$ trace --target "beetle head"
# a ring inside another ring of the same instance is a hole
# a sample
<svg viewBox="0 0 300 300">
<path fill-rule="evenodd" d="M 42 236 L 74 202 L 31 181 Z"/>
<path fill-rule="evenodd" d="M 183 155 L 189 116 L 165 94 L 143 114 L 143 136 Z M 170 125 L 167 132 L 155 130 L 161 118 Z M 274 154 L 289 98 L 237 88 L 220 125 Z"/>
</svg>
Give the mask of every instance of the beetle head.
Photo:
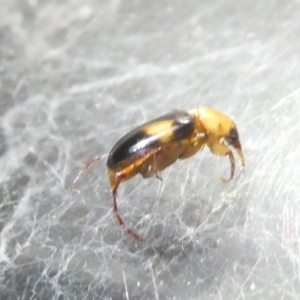
<svg viewBox="0 0 300 300">
<path fill-rule="evenodd" d="M 211 135 L 222 140 L 229 146 L 232 146 L 237 152 L 241 159 L 243 165 L 245 164 L 245 160 L 243 155 L 242 148 L 240 143 L 238 131 L 235 124 L 229 117 L 222 113 L 212 108 L 204 107 L 199 107 L 188 111 L 195 116 L 197 126 L 199 130 L 203 130 L 207 136 Z"/>
</svg>

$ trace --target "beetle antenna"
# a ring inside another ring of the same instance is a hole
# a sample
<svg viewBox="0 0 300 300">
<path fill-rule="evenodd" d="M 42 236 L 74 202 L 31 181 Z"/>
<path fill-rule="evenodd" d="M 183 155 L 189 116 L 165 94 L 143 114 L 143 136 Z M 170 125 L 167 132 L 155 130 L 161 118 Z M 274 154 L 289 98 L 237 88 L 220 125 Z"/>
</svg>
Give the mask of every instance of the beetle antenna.
<svg viewBox="0 0 300 300">
<path fill-rule="evenodd" d="M 107 156 L 107 154 L 105 154 L 100 156 L 98 155 L 96 155 L 93 159 L 86 163 L 83 167 L 79 172 L 73 181 L 69 188 L 71 192 L 81 193 L 80 192 L 80 191 L 74 188 L 79 180 L 83 174 L 84 173 L 95 163 L 102 159 L 103 158 Z"/>
</svg>

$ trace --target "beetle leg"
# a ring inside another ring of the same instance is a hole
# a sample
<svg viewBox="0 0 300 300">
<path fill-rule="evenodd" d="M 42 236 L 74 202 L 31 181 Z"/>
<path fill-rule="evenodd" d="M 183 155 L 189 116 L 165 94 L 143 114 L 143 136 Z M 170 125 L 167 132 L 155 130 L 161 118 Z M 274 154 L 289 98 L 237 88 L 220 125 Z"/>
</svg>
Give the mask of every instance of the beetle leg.
<svg viewBox="0 0 300 300">
<path fill-rule="evenodd" d="M 142 237 L 133 230 L 128 227 L 121 216 L 118 211 L 117 202 L 117 190 L 121 182 L 126 180 L 131 177 L 133 172 L 139 168 L 142 165 L 150 158 L 156 154 L 162 149 L 158 148 L 151 151 L 142 158 L 138 160 L 134 163 L 121 171 L 118 172 L 117 171 L 115 175 L 111 175 L 112 195 L 113 201 L 113 211 L 119 224 L 124 230 L 127 233 L 133 236 L 136 240 L 141 241 L 145 240 L 146 239 Z"/>
<path fill-rule="evenodd" d="M 113 211 L 117 220 L 117 221 L 122 228 L 123 228 L 125 232 L 133 236 L 136 240 L 141 241 L 142 241 L 145 239 L 142 237 L 133 230 L 128 227 L 127 226 L 118 211 L 117 202 L 116 197 L 117 199 L 117 191 L 118 187 L 122 180 L 122 179 L 121 175 L 116 182 L 112 190 L 113 204 Z"/>
<path fill-rule="evenodd" d="M 230 178 L 227 179 L 223 177 L 220 178 L 222 182 L 228 182 L 232 180 L 234 176 L 235 170 L 235 160 L 233 154 L 231 150 L 229 150 L 227 154 L 229 157 L 231 168 L 231 173 Z"/>
<path fill-rule="evenodd" d="M 161 181 L 163 181 L 162 177 L 160 176 L 158 172 L 156 172 L 155 177 Z"/>
<path fill-rule="evenodd" d="M 76 184 L 79 180 L 84 172 L 85 172 L 96 162 L 100 160 L 103 156 L 99 156 L 97 154 L 94 158 L 84 165 L 84 166 L 79 172 L 75 178 L 70 186 L 70 190 L 73 192 L 76 191 L 74 192 L 80 193 L 80 191 L 76 190 L 75 187 Z"/>
<path fill-rule="evenodd" d="M 232 180 L 234 176 L 235 170 L 235 160 L 232 152 L 228 146 L 220 142 L 218 139 L 214 138 L 209 138 L 207 144 L 210 149 L 212 153 L 223 156 L 228 156 L 230 161 L 231 169 L 231 174 L 229 178 L 227 179 L 223 177 L 222 177 L 219 179 L 223 182 L 228 182 Z"/>
</svg>

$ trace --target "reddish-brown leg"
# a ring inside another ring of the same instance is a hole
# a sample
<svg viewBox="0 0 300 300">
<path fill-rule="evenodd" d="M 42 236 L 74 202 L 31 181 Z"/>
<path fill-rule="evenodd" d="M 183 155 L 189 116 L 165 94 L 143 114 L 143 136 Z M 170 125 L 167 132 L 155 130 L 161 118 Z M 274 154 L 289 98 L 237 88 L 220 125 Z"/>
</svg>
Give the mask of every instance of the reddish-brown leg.
<svg viewBox="0 0 300 300">
<path fill-rule="evenodd" d="M 142 158 L 138 160 L 133 164 L 119 172 L 116 172 L 113 182 L 111 182 L 112 186 L 113 209 L 113 211 L 119 224 L 124 230 L 127 233 L 133 236 L 136 240 L 140 241 L 144 241 L 146 239 L 145 238 L 141 236 L 132 229 L 128 227 L 121 216 L 118 211 L 117 202 L 117 191 L 119 186 L 121 182 L 127 180 L 127 178 L 133 177 L 132 176 L 132 174 L 136 174 L 136 170 L 148 160 L 158 153 L 161 149 L 154 149 L 147 154 Z"/>
<path fill-rule="evenodd" d="M 70 186 L 70 189 L 73 193 L 74 191 L 78 193 L 79 193 L 79 191 L 75 189 L 75 186 L 81 177 L 83 173 L 87 171 L 94 163 L 100 160 L 103 156 L 99 156 L 97 155 L 90 161 L 84 165 L 84 166 L 77 175 L 76 177 Z"/>
<path fill-rule="evenodd" d="M 121 176 L 120 178 L 118 178 L 112 190 L 113 204 L 113 211 L 117 220 L 117 221 L 122 228 L 123 228 L 125 232 L 133 236 L 136 240 L 140 241 L 144 241 L 146 239 L 142 237 L 137 233 L 126 225 L 124 221 L 120 215 L 118 211 L 117 203 L 116 199 L 117 195 L 117 191 L 118 187 L 122 180 Z"/>
<path fill-rule="evenodd" d="M 235 170 L 235 160 L 233 154 L 231 150 L 230 149 L 227 155 L 229 156 L 229 157 L 231 168 L 231 173 L 230 178 L 227 179 L 223 177 L 221 177 L 221 181 L 224 182 L 228 182 L 232 180 L 234 176 Z"/>
</svg>

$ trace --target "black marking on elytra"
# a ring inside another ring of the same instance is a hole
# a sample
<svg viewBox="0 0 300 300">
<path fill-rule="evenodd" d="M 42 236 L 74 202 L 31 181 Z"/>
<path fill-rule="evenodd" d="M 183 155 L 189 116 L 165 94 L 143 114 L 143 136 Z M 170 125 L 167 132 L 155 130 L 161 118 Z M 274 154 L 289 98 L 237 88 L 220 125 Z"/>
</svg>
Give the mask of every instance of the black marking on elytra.
<svg viewBox="0 0 300 300">
<path fill-rule="evenodd" d="M 187 137 L 193 132 L 194 128 L 194 118 L 185 111 L 176 110 L 172 112 L 153 120 L 143 124 L 134 129 L 128 133 L 117 142 L 110 152 L 108 158 L 107 163 L 107 167 L 112 170 L 116 168 L 120 164 L 133 156 L 143 156 L 147 152 L 162 145 L 163 138 L 161 134 L 153 135 L 147 135 L 147 126 L 151 125 L 157 122 L 164 121 L 172 120 L 172 122 L 169 130 L 165 132 L 165 135 L 172 137 L 167 142 L 178 141 Z"/>
</svg>

